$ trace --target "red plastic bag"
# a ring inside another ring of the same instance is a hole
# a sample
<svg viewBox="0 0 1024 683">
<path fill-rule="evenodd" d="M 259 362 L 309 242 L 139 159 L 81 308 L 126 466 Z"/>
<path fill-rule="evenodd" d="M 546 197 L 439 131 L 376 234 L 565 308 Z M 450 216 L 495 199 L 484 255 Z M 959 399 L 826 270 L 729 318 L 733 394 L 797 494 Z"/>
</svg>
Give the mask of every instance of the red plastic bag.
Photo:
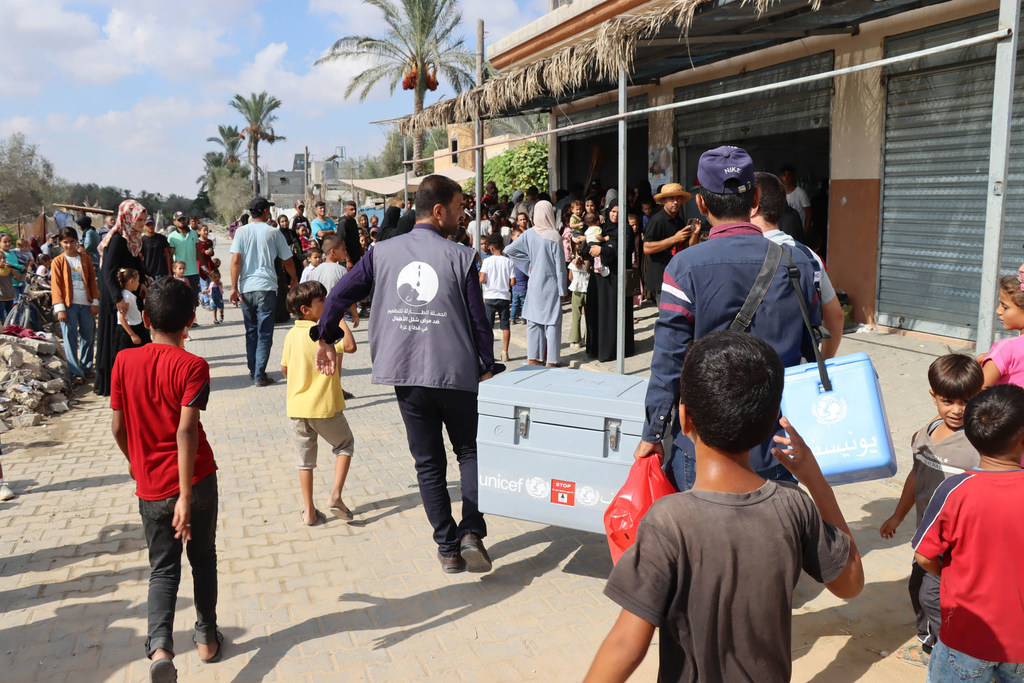
<svg viewBox="0 0 1024 683">
<path fill-rule="evenodd" d="M 654 502 L 659 498 L 677 492 L 661 469 L 661 457 L 655 454 L 635 461 L 624 485 L 609 505 L 603 517 L 613 563 L 617 563 L 623 552 L 634 543 L 640 521 Z"/>
</svg>

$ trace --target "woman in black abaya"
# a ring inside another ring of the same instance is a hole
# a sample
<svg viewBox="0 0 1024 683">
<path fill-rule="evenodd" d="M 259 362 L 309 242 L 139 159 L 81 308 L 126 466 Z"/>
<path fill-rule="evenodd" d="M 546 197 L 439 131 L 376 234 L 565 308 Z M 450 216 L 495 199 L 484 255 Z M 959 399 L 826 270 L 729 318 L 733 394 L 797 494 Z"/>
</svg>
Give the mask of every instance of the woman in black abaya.
<svg viewBox="0 0 1024 683">
<path fill-rule="evenodd" d="M 613 204 L 605 211 L 605 222 L 602 228 L 603 235 L 611 239 L 600 243 L 589 245 L 591 257 L 600 256 L 603 265 L 609 268 L 610 274 L 605 277 L 595 272 L 591 274 L 587 294 L 587 301 L 585 309 L 586 329 L 586 354 L 600 361 L 615 360 L 617 351 L 616 328 L 618 289 L 618 224 L 619 204 Z M 625 333 L 624 351 L 626 357 L 634 355 L 634 339 L 632 298 L 627 291 L 625 297 L 626 306 L 623 325 Z M 625 241 L 627 268 L 632 261 L 633 241 L 630 233 Z"/>
<path fill-rule="evenodd" d="M 94 393 L 103 396 L 110 396 L 110 378 L 115 359 L 128 335 L 117 334 L 121 328 L 118 322 L 117 311 L 127 312 L 128 304 L 123 301 L 117 275 L 122 268 L 131 268 L 137 270 L 145 281 L 146 271 L 140 255 L 145 222 L 148 215 L 146 209 L 138 201 L 126 200 L 120 204 L 116 223 L 104 238 L 100 245 L 102 256 L 98 284 L 100 295 L 100 305 L 98 319 Z"/>
</svg>

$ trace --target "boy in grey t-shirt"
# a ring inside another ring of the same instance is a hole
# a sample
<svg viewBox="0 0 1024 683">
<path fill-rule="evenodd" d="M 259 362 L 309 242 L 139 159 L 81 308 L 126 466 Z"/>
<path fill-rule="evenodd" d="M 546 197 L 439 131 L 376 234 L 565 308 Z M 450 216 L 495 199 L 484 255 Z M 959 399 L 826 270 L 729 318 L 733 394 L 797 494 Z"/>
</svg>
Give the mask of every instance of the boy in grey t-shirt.
<svg viewBox="0 0 1024 683">
<path fill-rule="evenodd" d="M 655 628 L 661 629 L 659 681 L 788 681 L 791 673 L 791 619 L 793 591 L 802 569 L 839 597 L 849 599 L 860 593 L 864 579 L 859 553 L 834 496 L 810 450 L 784 417 L 780 420 L 789 437 L 776 436 L 775 456 L 807 487 L 810 497 L 794 484 L 765 480 L 750 469 L 749 451 L 772 434 L 778 418 L 784 371 L 779 357 L 767 343 L 749 334 L 720 330 L 693 344 L 683 365 L 679 417 L 683 432 L 695 442 L 697 474 L 693 489 L 662 498 L 653 505 L 640 524 L 635 544 L 625 552 L 610 576 L 605 593 L 624 609 L 597 654 L 586 681 L 625 681 L 645 655 Z"/>
</svg>

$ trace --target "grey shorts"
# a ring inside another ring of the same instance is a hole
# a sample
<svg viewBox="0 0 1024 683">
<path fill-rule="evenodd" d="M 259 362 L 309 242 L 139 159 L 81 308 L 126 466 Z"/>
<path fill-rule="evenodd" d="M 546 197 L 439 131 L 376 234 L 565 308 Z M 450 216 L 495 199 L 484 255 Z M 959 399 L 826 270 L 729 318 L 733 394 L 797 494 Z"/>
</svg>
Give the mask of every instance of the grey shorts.
<svg viewBox="0 0 1024 683">
<path fill-rule="evenodd" d="M 322 438 L 332 446 L 332 451 L 335 456 L 352 456 L 354 448 L 354 437 L 346 418 L 343 412 L 338 412 L 335 416 L 328 418 L 290 418 L 298 449 L 296 460 L 297 468 L 301 470 L 315 469 L 316 465 L 318 446 L 317 436 Z"/>
</svg>

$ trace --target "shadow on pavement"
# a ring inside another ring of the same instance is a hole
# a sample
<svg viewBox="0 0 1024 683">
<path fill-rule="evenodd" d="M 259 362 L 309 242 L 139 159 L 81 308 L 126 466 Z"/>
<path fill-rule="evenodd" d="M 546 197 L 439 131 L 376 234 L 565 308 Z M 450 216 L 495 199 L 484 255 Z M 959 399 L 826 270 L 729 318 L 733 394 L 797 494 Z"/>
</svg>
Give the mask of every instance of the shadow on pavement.
<svg viewBox="0 0 1024 683">
<path fill-rule="evenodd" d="M 83 540 L 81 544 L 70 544 L 53 548 L 46 548 L 30 553 L 15 555 L 0 559 L 0 576 L 10 576 L 22 573 L 47 571 L 103 555 L 122 554 L 139 551 L 145 548 L 145 538 L 140 525 L 117 524 L 104 527 L 94 541 Z"/>
<path fill-rule="evenodd" d="M 829 652 L 827 665 L 810 679 L 810 683 L 851 683 L 861 680 L 869 668 L 883 657 L 882 652 L 893 652 L 916 633 L 913 613 L 906 587 L 906 580 L 883 582 L 869 582 L 858 597 L 842 605 L 814 612 L 795 614 L 793 618 L 793 643 L 795 647 L 801 640 L 814 642 L 820 639 L 841 636 L 850 636 L 838 652 Z M 796 647 L 794 661 L 808 655 L 810 648 Z M 864 618 L 866 614 L 874 614 L 870 619 Z M 912 667 L 908 664 L 908 675 Z"/>
<path fill-rule="evenodd" d="M 234 651 L 240 653 L 256 650 L 245 666 L 235 677 L 236 681 L 262 680 L 293 647 L 328 634 L 394 628 L 398 629 L 377 639 L 373 649 L 385 649 L 436 626 L 455 621 L 506 600 L 520 592 L 537 578 L 553 570 L 580 545 L 568 536 L 552 541 L 549 528 L 533 531 L 495 544 L 490 550 L 493 558 L 497 559 L 539 544 L 548 544 L 538 554 L 507 564 L 497 563 L 492 573 L 480 575 L 479 582 L 460 582 L 433 588 L 412 596 L 394 599 L 359 593 L 346 593 L 338 598 L 339 602 L 360 602 L 368 605 L 311 619 L 266 636 L 235 644 Z"/>
<path fill-rule="evenodd" d="M 89 488 L 123 484 L 131 481 L 130 475 L 126 474 L 99 475 L 66 481 L 60 481 L 40 486 L 34 486 L 34 480 L 28 485 L 20 484 L 18 491 L 25 495 L 47 493 L 57 491 L 79 491 Z"/>
</svg>

